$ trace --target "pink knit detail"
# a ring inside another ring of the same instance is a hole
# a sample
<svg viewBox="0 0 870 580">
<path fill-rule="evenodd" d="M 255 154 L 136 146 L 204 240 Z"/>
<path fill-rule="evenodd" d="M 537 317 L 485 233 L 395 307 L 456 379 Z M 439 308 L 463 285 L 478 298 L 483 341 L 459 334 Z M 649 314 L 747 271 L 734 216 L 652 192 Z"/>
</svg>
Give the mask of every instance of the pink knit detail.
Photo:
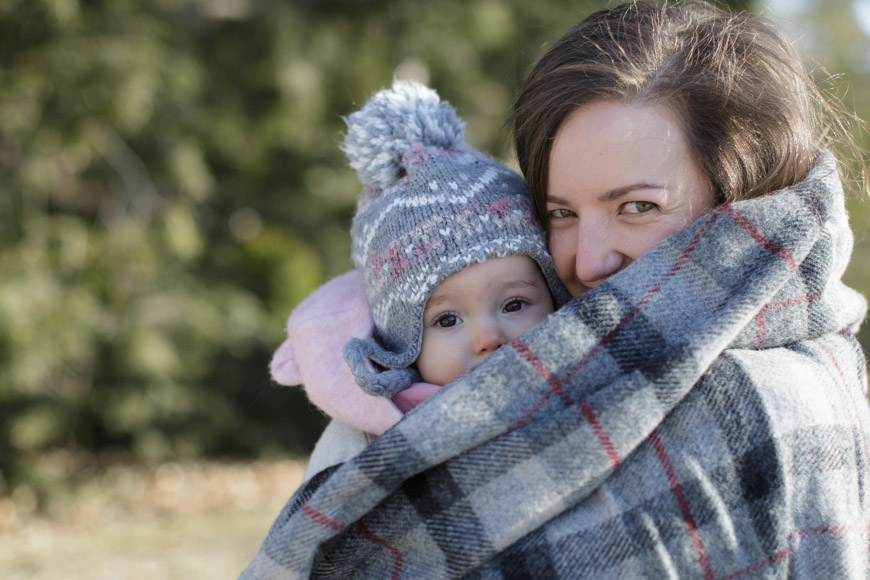
<svg viewBox="0 0 870 580">
<path fill-rule="evenodd" d="M 415 143 L 408 154 L 412 163 L 415 165 L 420 165 L 426 161 L 436 159 L 437 157 L 433 152 L 425 149 L 421 143 Z"/>
<path fill-rule="evenodd" d="M 407 257 L 404 253 L 402 245 L 398 242 L 393 242 L 387 250 L 390 263 L 390 274 L 396 277 L 408 268 L 409 262 Z"/>
<path fill-rule="evenodd" d="M 512 205 L 511 200 L 505 199 L 500 199 L 486 205 L 488 210 L 496 213 L 498 217 L 503 219 L 508 213 Z"/>
<path fill-rule="evenodd" d="M 422 143 L 417 142 L 413 144 L 407 155 L 409 160 L 415 165 L 420 165 L 425 162 L 433 160 L 439 157 L 443 159 L 451 159 L 453 154 L 463 149 L 455 146 L 445 149 L 426 149 Z"/>
<path fill-rule="evenodd" d="M 525 202 L 517 203 L 509 198 L 503 198 L 485 204 L 473 203 L 468 204 L 415 228 L 401 239 L 393 242 L 384 250 L 371 252 L 367 266 L 379 283 L 385 267 L 392 277 L 398 277 L 412 265 L 414 259 L 420 259 L 441 248 L 444 243 L 443 236 L 434 235 L 435 230 L 447 224 L 457 224 L 477 218 L 484 219 L 506 219 L 518 209 L 522 218 L 529 223 L 536 223 Z"/>
<path fill-rule="evenodd" d="M 424 256 L 442 247 L 442 241 L 440 237 L 436 237 L 426 242 L 423 246 L 419 247 L 414 250 L 414 255 L 419 258 Z"/>
</svg>

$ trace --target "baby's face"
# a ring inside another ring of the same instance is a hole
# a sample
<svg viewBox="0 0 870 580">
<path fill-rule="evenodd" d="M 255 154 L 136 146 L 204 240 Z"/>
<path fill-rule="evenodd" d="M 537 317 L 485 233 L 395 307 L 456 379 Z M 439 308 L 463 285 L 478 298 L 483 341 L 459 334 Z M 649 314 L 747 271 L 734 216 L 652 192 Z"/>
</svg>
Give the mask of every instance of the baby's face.
<svg viewBox="0 0 870 580">
<path fill-rule="evenodd" d="M 424 381 L 438 385 L 446 385 L 477 366 L 503 345 L 513 340 L 547 317 L 554 309 L 548 287 L 535 261 L 527 256 L 514 255 L 502 258 L 494 258 L 467 268 L 448 278 L 432 292 L 424 311 L 422 347 L 416 365 Z"/>
</svg>

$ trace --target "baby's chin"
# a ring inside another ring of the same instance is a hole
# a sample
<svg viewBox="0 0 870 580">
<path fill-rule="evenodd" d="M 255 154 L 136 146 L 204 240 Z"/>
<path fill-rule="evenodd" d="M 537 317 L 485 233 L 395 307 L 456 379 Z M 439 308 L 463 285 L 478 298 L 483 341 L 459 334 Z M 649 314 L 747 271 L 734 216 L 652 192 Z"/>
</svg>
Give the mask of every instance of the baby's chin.
<svg viewBox="0 0 870 580">
<path fill-rule="evenodd" d="M 442 377 L 437 381 L 433 381 L 422 375 L 422 380 L 427 383 L 434 384 L 438 384 L 444 386 L 465 378 L 469 374 L 478 368 L 487 361 L 489 357 L 471 366 L 464 371 L 447 380 Z"/>
<path fill-rule="evenodd" d="M 462 379 L 479 366 L 477 365 L 463 372 L 452 377 L 440 377 L 436 380 L 422 376 L 423 382 L 429 384 L 435 384 L 443 387 Z"/>
<path fill-rule="evenodd" d="M 484 363 L 486 362 L 486 359 L 472 366 L 456 377 L 450 381 L 451 383 L 464 378 L 478 368 Z"/>
</svg>

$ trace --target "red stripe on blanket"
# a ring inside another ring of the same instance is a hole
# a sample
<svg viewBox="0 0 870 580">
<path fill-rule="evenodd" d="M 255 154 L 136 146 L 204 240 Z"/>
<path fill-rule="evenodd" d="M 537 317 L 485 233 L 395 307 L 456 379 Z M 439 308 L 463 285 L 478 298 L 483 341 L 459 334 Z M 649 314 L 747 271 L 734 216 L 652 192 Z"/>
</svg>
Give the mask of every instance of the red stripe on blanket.
<svg viewBox="0 0 870 580">
<path fill-rule="evenodd" d="M 522 416 L 509 430 L 512 430 L 522 424 L 541 407 L 548 398 L 554 394 L 558 395 L 559 399 L 566 407 L 571 406 L 573 402 L 569 395 L 564 391 L 562 383 L 548 370 L 540 359 L 521 339 L 516 339 L 510 344 L 518 353 L 525 360 L 550 384 L 550 388 L 546 394 L 537 401 L 533 407 Z M 618 468 L 621 462 L 618 454 L 610 438 L 588 401 L 584 400 L 578 404 L 581 412 L 591 425 L 598 439 L 614 467 Z"/>
<path fill-rule="evenodd" d="M 769 252 L 778 255 L 784 259 L 791 270 L 794 270 L 797 266 L 792 254 L 784 248 L 768 240 L 750 221 L 746 216 L 734 209 L 731 204 L 726 204 L 718 208 L 722 211 L 729 213 L 737 224 L 741 226 L 755 241 Z"/>
<path fill-rule="evenodd" d="M 537 355 L 529 349 L 529 347 L 519 338 L 513 341 L 511 345 L 520 355 L 525 360 L 537 371 L 539 375 L 547 381 L 550 386 L 550 390 L 543 396 L 535 408 L 536 411 L 550 395 L 556 394 L 565 406 L 569 406 L 573 404 L 573 400 L 564 391 L 562 382 L 557 379 L 546 367 Z"/>
<path fill-rule="evenodd" d="M 345 525 L 335 521 L 306 504 L 301 507 L 302 512 L 309 516 L 312 521 L 321 525 L 337 531 L 341 531 L 345 529 Z"/>
<path fill-rule="evenodd" d="M 523 359 L 527 361 L 538 373 L 543 378 L 549 383 L 550 389 L 527 411 L 512 425 L 506 430 L 508 432 L 512 431 L 526 422 L 528 418 L 536 413 L 552 395 L 556 394 L 565 407 L 572 405 L 573 402 L 564 390 L 561 383 L 556 378 L 545 366 L 538 356 L 530 350 L 528 346 L 519 338 L 513 341 L 511 345 Z"/>
<path fill-rule="evenodd" d="M 707 553 L 681 485 L 668 455 L 662 443 L 657 434 L 652 432 L 649 439 L 664 470 L 681 513 L 690 535 L 695 548 L 699 563 L 704 572 L 704 578 L 710 580 L 714 578 Z"/>
<path fill-rule="evenodd" d="M 510 432 L 519 427 L 538 411 L 553 394 L 557 394 L 566 407 L 574 403 L 564 389 L 562 385 L 589 362 L 591 358 L 603 350 L 659 291 L 672 278 L 682 269 L 705 235 L 722 214 L 721 212 L 713 212 L 670 270 L 649 290 L 632 310 L 594 347 L 561 379 L 555 376 L 523 341 L 517 339 L 510 344 L 550 385 L 550 389 L 539 398 L 532 407 L 506 430 Z M 618 467 L 620 463 L 619 457 L 613 445 L 600 423 L 594 422 L 587 416 L 605 450 L 614 466 Z M 588 403 L 584 401 L 580 403 L 582 411 L 584 403 L 588 408 Z"/>
<path fill-rule="evenodd" d="M 672 278 L 682 269 L 702 239 L 722 213 L 714 212 L 709 216 L 704 224 L 669 272 L 664 275 L 643 297 L 635 307 L 594 347 L 561 379 L 552 374 L 538 357 L 519 338 L 510 343 L 524 359 L 528 361 L 549 384 L 550 388 L 517 422 L 508 429 L 509 432 L 517 428 L 542 407 L 546 400 L 554 394 L 558 394 L 562 402 L 567 406 L 574 403 L 563 389 L 564 384 L 596 355 L 603 350 L 659 291 Z"/>
<path fill-rule="evenodd" d="M 590 423 L 598 439 L 611 461 L 614 468 L 618 468 L 621 462 L 618 454 L 608 434 L 601 424 L 597 416 L 588 401 L 584 400 L 578 403 L 582 413 Z"/>
<path fill-rule="evenodd" d="M 853 409 L 861 434 L 863 443 L 865 459 L 870 466 L 870 451 L 868 451 L 868 446 L 866 437 L 866 433 L 858 406 L 849 385 L 844 373 L 840 367 L 833 352 L 825 345 L 819 341 L 814 341 L 830 358 L 839 375 L 844 388 L 851 402 Z"/>
<path fill-rule="evenodd" d="M 562 380 L 563 383 L 568 380 L 592 359 L 591 358 L 603 350 L 652 299 L 670 279 L 671 279 L 684 267 L 692 253 L 696 250 L 699 243 L 722 214 L 714 211 L 707 219 L 702 227 L 669 271 L 651 288 L 645 294 L 635 307 L 592 349 L 584 357 L 579 363 L 568 372 Z"/>
<path fill-rule="evenodd" d="M 381 538 L 371 533 L 364 525 L 361 521 L 357 523 L 357 528 L 364 538 L 374 543 L 382 546 L 388 549 L 392 555 L 394 560 L 394 568 L 391 576 L 391 580 L 397 580 L 401 577 L 401 573 L 403 568 L 403 563 L 401 554 L 398 549 L 391 545 Z"/>
<path fill-rule="evenodd" d="M 790 547 L 786 547 L 767 559 L 758 562 L 744 569 L 734 573 L 717 579 L 718 580 L 734 580 L 758 571 L 766 567 L 777 563 L 788 557 L 790 551 Z M 795 531 L 788 535 L 789 542 L 795 538 L 806 536 L 815 536 L 827 534 L 837 534 L 848 533 L 858 530 L 853 526 L 844 525 L 840 526 L 824 526 Z"/>
<path fill-rule="evenodd" d="M 789 548 L 785 548 L 777 553 L 776 554 L 745 569 L 730 575 L 717 579 L 718 580 L 735 580 L 738 578 L 751 574 L 785 559 L 789 553 Z"/>
<path fill-rule="evenodd" d="M 766 333 L 766 321 L 765 316 L 770 311 L 782 308 L 792 307 L 813 302 L 821 296 L 822 290 L 817 293 L 803 297 L 776 303 L 766 304 L 756 316 L 755 319 L 757 327 L 757 340 L 754 349 L 760 349 Z"/>
</svg>

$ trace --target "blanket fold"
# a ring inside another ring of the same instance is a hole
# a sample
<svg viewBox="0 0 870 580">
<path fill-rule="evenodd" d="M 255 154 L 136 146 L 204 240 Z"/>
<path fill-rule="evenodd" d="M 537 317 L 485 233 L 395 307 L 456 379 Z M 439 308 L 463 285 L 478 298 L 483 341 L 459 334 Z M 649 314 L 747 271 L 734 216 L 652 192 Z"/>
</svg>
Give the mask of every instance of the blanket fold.
<svg viewBox="0 0 870 580">
<path fill-rule="evenodd" d="M 433 395 L 354 459 L 305 485 L 287 504 L 243 578 L 620 578 L 701 577 L 705 578 L 804 577 L 867 578 L 870 574 L 870 505 L 868 431 L 870 427 L 863 356 L 854 335 L 866 311 L 865 299 L 839 281 L 851 254 L 852 239 L 833 157 L 824 153 L 812 173 L 797 186 L 764 197 L 723 206 L 656 246 L 631 266 L 572 302 L 493 356 L 466 377 Z"/>
</svg>

